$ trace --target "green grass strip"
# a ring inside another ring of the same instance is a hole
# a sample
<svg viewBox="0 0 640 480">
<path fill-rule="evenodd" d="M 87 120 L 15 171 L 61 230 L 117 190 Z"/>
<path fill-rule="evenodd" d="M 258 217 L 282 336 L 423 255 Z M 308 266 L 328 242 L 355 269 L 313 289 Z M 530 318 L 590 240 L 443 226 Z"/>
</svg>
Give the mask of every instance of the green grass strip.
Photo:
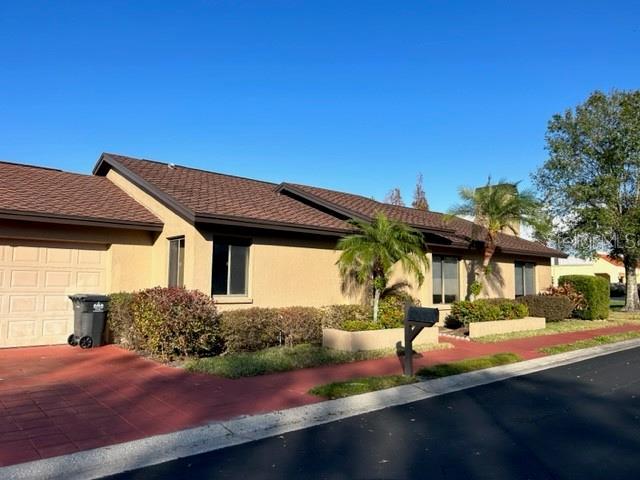
<svg viewBox="0 0 640 480">
<path fill-rule="evenodd" d="M 416 375 L 428 378 L 437 378 L 464 373 L 517 362 L 522 360 L 519 356 L 513 353 L 499 353 L 494 355 L 467 359 L 448 363 L 438 364 L 433 366 L 421 368 Z"/>
<path fill-rule="evenodd" d="M 613 327 L 624 325 L 627 321 L 615 319 L 616 320 L 565 320 L 558 322 L 547 322 L 545 329 L 539 330 L 531 330 L 502 334 L 490 335 L 474 339 L 474 342 L 483 343 L 492 343 L 522 338 L 550 335 L 573 332 Z"/>
<path fill-rule="evenodd" d="M 336 382 L 323 385 L 312 388 L 308 393 L 329 399 L 335 399 L 389 388 L 413 383 L 417 382 L 416 377 L 408 377 L 400 375 L 389 375 L 391 376 L 367 377 L 359 378 L 343 382 Z"/>
<path fill-rule="evenodd" d="M 634 331 L 622 333 L 598 336 L 588 339 L 580 340 L 575 342 L 550 346 L 548 347 L 541 348 L 537 351 L 547 354 L 557 354 L 586 348 L 638 338 L 640 338 L 640 332 Z"/>
<path fill-rule="evenodd" d="M 386 349 L 369 351 L 353 352 L 340 351 L 326 348 L 316 345 L 303 344 L 290 347 L 274 347 L 255 352 L 231 354 L 214 357 L 192 359 L 186 362 L 184 368 L 192 372 L 212 374 L 229 378 L 236 378 L 254 376 L 270 373 L 282 372 L 325 365 L 348 363 L 356 361 L 384 358 L 399 353 L 394 349 Z M 447 348 L 452 346 L 443 342 L 442 344 L 420 345 L 413 347 L 418 352 Z"/>
<path fill-rule="evenodd" d="M 416 377 L 408 377 L 400 375 L 389 375 L 391 376 L 367 377 L 354 379 L 347 381 L 330 383 L 312 388 L 308 393 L 330 399 L 341 398 L 403 385 L 414 383 L 418 381 Z M 417 372 L 418 377 L 436 378 L 463 373 L 486 368 L 513 363 L 522 360 L 519 356 L 512 353 L 499 353 L 494 355 L 469 359 L 422 368 Z"/>
</svg>

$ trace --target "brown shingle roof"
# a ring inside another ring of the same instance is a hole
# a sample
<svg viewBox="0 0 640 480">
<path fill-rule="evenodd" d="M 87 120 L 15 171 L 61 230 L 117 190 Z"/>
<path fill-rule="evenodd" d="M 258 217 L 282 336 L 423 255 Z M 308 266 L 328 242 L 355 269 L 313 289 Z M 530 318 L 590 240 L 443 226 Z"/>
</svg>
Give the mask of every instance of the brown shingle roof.
<svg viewBox="0 0 640 480">
<path fill-rule="evenodd" d="M 179 209 L 193 221 L 233 219 L 250 224 L 263 222 L 267 225 L 296 226 L 318 231 L 345 232 L 353 230 L 344 218 L 357 218 L 370 219 L 378 212 L 385 213 L 388 217 L 444 238 L 453 246 L 469 248 L 473 241 L 483 241 L 486 237 L 486 229 L 472 222 L 459 218 L 450 219 L 440 213 L 386 204 L 358 195 L 302 185 L 285 183 L 277 184 L 119 155 L 104 153 L 93 172 L 104 175 L 106 165 L 119 171 L 149 190 L 166 202 L 172 202 L 174 208 Z M 546 257 L 565 256 L 562 252 L 547 247 L 543 244 L 504 234 L 499 234 L 498 248 L 505 252 L 520 253 Z"/>
<path fill-rule="evenodd" d="M 339 209 L 366 218 L 372 218 L 377 212 L 382 212 L 392 219 L 406 223 L 416 228 L 434 232 L 450 241 L 455 245 L 468 244 L 471 240 L 484 241 L 487 237 L 487 232 L 485 228 L 473 222 L 458 217 L 450 218 L 441 213 L 385 204 L 362 196 L 303 185 L 291 184 L 282 184 L 280 189 L 289 190 L 295 194 L 307 194 L 305 198 L 314 198 L 326 206 L 333 204 Z M 499 233 L 498 238 L 498 248 L 505 252 L 514 252 L 552 257 L 565 256 L 562 252 L 548 247 L 539 242 L 531 241 L 511 235 Z"/>
<path fill-rule="evenodd" d="M 276 184 L 152 161 L 105 153 L 101 159 L 117 170 L 123 168 L 136 176 L 146 182 L 155 190 L 167 195 L 180 206 L 184 207 L 194 220 L 204 220 L 208 218 L 219 218 L 234 219 L 271 225 L 299 227 L 320 231 L 346 232 L 352 229 L 348 224 L 334 216 L 278 192 Z"/>
<path fill-rule="evenodd" d="M 108 179 L 101 177 L 71 173 L 54 169 L 4 162 L 0 162 L 0 213 L 6 218 L 19 216 L 41 220 L 51 219 L 100 223 L 116 226 L 133 226 L 155 230 L 160 228 L 162 224 L 154 215 L 135 201 Z"/>
</svg>

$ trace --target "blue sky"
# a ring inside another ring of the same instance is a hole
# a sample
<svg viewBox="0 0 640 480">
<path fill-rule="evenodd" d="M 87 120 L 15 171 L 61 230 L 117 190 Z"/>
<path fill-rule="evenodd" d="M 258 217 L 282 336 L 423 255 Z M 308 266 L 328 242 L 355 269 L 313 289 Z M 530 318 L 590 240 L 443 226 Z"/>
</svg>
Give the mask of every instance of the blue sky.
<svg viewBox="0 0 640 480">
<path fill-rule="evenodd" d="M 529 173 L 545 160 L 544 135 L 549 116 L 577 104 L 593 90 L 632 89 L 640 87 L 640 2 L 628 2 L 338 1 L 125 1 L 33 2 L 0 2 L 0 159 L 88 172 L 102 150 L 279 182 L 284 180 L 356 192 L 381 199 L 390 188 L 399 186 L 409 201 L 417 171 L 422 171 L 429 200 L 433 210 L 444 210 L 455 202 L 457 186 L 482 184 L 489 175 L 528 182 Z"/>
</svg>

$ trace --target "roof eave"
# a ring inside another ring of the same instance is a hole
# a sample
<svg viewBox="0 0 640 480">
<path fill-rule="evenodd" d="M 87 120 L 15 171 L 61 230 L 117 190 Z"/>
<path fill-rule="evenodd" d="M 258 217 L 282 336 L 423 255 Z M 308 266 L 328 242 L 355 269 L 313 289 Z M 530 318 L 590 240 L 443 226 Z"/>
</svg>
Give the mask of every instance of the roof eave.
<svg viewBox="0 0 640 480">
<path fill-rule="evenodd" d="M 28 221 L 42 223 L 48 223 L 72 225 L 89 226 L 135 230 L 158 232 L 163 229 L 163 224 L 159 223 L 128 221 L 116 219 L 109 219 L 93 217 L 87 217 L 57 214 L 46 214 L 39 212 L 0 210 L 0 218 L 7 220 Z"/>
<path fill-rule="evenodd" d="M 195 223 L 206 224 L 232 226 L 292 232 L 299 233 L 307 233 L 328 236 L 342 236 L 351 232 L 351 230 L 345 229 L 337 229 L 309 226 L 310 225 L 291 224 L 287 223 L 246 218 L 220 215 L 196 214 L 195 219 Z"/>
</svg>

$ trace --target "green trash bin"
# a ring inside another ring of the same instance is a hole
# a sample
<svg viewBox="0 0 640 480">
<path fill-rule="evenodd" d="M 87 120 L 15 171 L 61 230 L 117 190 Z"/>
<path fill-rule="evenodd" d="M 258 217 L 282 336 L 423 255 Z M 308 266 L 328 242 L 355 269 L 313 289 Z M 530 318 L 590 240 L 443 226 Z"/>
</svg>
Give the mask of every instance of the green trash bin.
<svg viewBox="0 0 640 480">
<path fill-rule="evenodd" d="M 105 325 L 109 302 L 109 297 L 105 295 L 95 294 L 76 294 L 68 296 L 73 303 L 74 317 L 74 332 L 69 336 L 68 341 L 69 345 L 74 346 L 79 345 L 81 348 L 86 349 L 101 345 Z"/>
</svg>

